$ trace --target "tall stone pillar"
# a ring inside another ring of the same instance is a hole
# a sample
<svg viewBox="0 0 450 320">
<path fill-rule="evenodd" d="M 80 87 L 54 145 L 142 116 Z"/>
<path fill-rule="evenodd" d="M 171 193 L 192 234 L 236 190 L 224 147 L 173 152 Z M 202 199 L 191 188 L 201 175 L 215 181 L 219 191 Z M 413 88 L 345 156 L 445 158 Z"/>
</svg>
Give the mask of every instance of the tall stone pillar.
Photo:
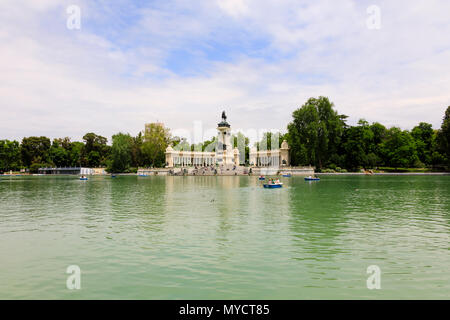
<svg viewBox="0 0 450 320">
<path fill-rule="evenodd" d="M 290 149 L 286 140 L 284 140 L 281 145 L 280 152 L 280 165 L 283 166 L 290 166 L 290 160 L 289 149 Z"/>
<path fill-rule="evenodd" d="M 166 157 L 166 167 L 170 168 L 174 167 L 173 150 L 173 148 L 169 145 L 166 149 L 165 155 Z"/>
<path fill-rule="evenodd" d="M 238 148 L 235 148 L 234 151 L 234 164 L 237 166 L 241 165 L 240 164 L 240 154 Z"/>
<path fill-rule="evenodd" d="M 229 165 L 234 163 L 234 156 L 231 141 L 231 131 L 230 126 L 226 120 L 225 110 L 222 114 L 222 121 L 218 125 L 218 129 L 217 127 L 218 132 L 216 152 L 216 162 L 220 165 Z"/>
</svg>

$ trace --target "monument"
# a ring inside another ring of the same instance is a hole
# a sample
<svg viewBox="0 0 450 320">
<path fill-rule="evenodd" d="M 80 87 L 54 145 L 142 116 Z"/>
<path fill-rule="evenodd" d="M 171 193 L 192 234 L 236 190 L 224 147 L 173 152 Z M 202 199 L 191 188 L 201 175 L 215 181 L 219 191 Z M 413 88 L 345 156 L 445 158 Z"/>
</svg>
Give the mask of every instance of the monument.
<svg viewBox="0 0 450 320">
<path fill-rule="evenodd" d="M 218 132 L 216 151 L 216 161 L 218 165 L 231 165 L 236 164 L 234 157 L 236 150 L 238 155 L 239 155 L 238 149 L 233 150 L 231 142 L 231 129 L 226 117 L 225 110 L 222 113 L 222 121 L 219 123 L 217 128 Z"/>
<path fill-rule="evenodd" d="M 227 121 L 227 117 L 224 110 L 221 117 L 222 121 L 217 124 L 217 135 L 216 144 L 213 151 L 204 151 L 178 150 L 169 145 L 166 150 L 166 168 L 183 167 L 201 167 L 214 166 L 227 167 L 245 165 L 240 156 L 240 152 L 237 148 L 233 148 L 231 132 L 231 126 Z M 248 161 L 250 166 L 259 167 L 287 167 L 290 165 L 289 152 L 289 147 L 286 141 L 283 141 L 281 148 L 277 148 L 273 150 L 258 150 L 255 148 L 251 148 L 250 153 L 250 159 L 243 159 Z M 245 150 L 240 151 L 245 153 Z"/>
</svg>

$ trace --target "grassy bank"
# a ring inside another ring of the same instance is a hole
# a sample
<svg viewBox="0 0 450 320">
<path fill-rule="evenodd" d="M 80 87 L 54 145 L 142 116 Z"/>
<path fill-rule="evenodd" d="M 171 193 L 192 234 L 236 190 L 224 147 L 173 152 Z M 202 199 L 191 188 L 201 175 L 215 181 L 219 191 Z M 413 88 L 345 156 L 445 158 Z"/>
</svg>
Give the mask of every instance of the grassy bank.
<svg viewBox="0 0 450 320">
<path fill-rule="evenodd" d="M 438 170 L 431 168 L 402 168 L 384 167 L 380 167 L 371 171 L 375 173 L 380 173 L 384 172 L 389 173 L 426 173 L 441 172 L 445 170 Z"/>
</svg>

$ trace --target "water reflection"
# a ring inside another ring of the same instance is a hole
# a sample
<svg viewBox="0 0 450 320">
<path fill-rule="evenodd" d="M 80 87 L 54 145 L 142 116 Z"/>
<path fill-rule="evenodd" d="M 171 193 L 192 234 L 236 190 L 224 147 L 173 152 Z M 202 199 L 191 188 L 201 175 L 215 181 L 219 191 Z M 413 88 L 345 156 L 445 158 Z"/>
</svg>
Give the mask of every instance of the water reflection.
<svg viewBox="0 0 450 320">
<path fill-rule="evenodd" d="M 348 194 L 348 190 L 341 188 L 329 190 L 328 180 L 324 180 L 320 183 L 311 183 L 298 181 L 291 189 L 289 202 L 292 204 L 291 218 L 291 229 L 298 245 L 301 249 L 301 254 L 306 250 L 310 257 L 314 257 L 318 250 L 321 255 L 332 255 L 341 251 L 338 246 L 338 238 L 344 231 L 345 224 L 347 220 L 347 211 L 336 211 L 336 207 L 340 207 Z"/>
<path fill-rule="evenodd" d="M 325 177 L 318 183 L 307 183 L 301 178 L 280 178 L 285 186 L 280 189 L 264 189 L 257 177 L 120 177 L 113 179 L 106 177 L 93 177 L 84 183 L 73 177 L 30 177 L 0 182 L 0 254 L 8 258 L 0 264 L 0 283 L 7 284 L 0 289 L 0 298 L 70 298 L 56 286 L 65 281 L 60 274 L 67 263 L 80 263 L 85 271 L 87 287 L 79 294 L 80 298 L 283 298 L 362 298 L 371 297 L 394 298 L 448 298 L 450 279 L 446 270 L 450 262 L 449 247 L 450 177 Z M 369 264 L 379 264 L 383 273 L 383 290 L 378 294 L 365 289 L 366 269 Z"/>
</svg>

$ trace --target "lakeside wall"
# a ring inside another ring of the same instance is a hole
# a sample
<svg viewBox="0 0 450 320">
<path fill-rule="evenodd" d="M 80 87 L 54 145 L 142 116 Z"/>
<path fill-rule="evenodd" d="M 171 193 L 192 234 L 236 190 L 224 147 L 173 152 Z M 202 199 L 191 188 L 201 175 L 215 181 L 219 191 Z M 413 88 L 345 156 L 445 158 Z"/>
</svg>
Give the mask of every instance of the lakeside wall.
<svg viewBox="0 0 450 320">
<path fill-rule="evenodd" d="M 439 176 L 446 175 L 450 175 L 450 172 L 386 172 L 374 173 L 370 174 L 361 172 L 355 172 L 339 173 L 335 172 L 337 173 L 315 173 L 315 175 L 319 176 L 323 176 L 344 175 L 365 175 L 369 176 L 374 175 L 383 175 L 387 176 L 390 175 L 399 176 L 406 175 L 404 176 L 417 175 L 422 175 L 426 176 L 433 175 Z"/>
<path fill-rule="evenodd" d="M 139 168 L 137 174 L 140 175 L 158 175 L 165 176 L 169 175 L 180 176 L 184 175 L 195 176 L 215 176 L 213 175 L 222 176 L 243 176 L 252 175 L 256 176 L 263 175 L 277 175 L 290 174 L 294 176 L 305 176 L 314 175 L 314 167 L 258 167 L 228 166 L 226 167 L 202 167 L 196 168 L 192 167 L 178 168 Z"/>
</svg>

